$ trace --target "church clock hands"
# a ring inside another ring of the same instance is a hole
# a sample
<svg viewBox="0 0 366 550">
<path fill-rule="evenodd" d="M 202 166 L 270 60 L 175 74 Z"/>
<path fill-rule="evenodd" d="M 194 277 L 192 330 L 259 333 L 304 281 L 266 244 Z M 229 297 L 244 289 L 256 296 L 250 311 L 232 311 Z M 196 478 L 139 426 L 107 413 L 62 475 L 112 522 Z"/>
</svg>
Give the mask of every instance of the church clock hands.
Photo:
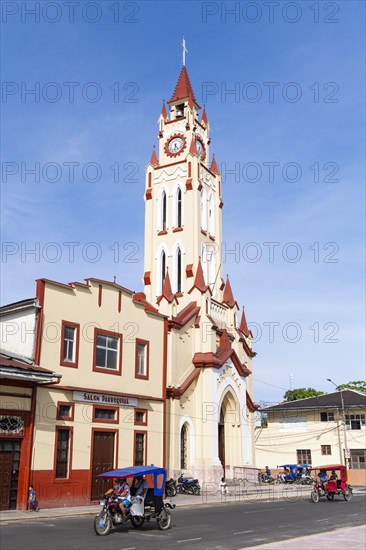
<svg viewBox="0 0 366 550">
<path fill-rule="evenodd" d="M 178 156 L 184 149 L 186 145 L 186 137 L 182 134 L 174 134 L 174 135 L 170 137 L 167 141 L 165 145 L 165 151 L 168 156 L 173 157 Z"/>
</svg>

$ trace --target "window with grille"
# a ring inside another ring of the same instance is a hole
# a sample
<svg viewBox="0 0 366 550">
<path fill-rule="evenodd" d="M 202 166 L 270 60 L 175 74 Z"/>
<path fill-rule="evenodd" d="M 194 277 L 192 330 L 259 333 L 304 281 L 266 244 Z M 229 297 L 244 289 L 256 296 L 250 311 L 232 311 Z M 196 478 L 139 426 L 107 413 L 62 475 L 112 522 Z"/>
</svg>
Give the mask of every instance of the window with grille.
<svg viewBox="0 0 366 550">
<path fill-rule="evenodd" d="M 68 478 L 69 460 L 70 429 L 57 429 L 57 437 L 56 460 L 56 478 Z"/>
<path fill-rule="evenodd" d="M 321 455 L 331 455 L 331 445 L 321 445 Z"/>
<path fill-rule="evenodd" d="M 181 447 L 180 468 L 183 470 L 188 468 L 188 463 L 187 458 L 188 452 L 188 433 L 186 424 L 184 424 L 181 429 L 180 440 Z"/>
<path fill-rule="evenodd" d="M 145 433 L 135 433 L 135 465 L 137 466 L 144 465 L 145 461 Z"/>
<path fill-rule="evenodd" d="M 98 408 L 96 407 L 94 411 L 94 418 L 96 419 L 105 420 L 109 420 L 114 421 L 116 417 L 116 410 L 114 409 Z"/>
<path fill-rule="evenodd" d="M 323 422 L 333 422 L 334 420 L 334 412 L 321 412 L 320 415 L 320 421 Z"/>
<path fill-rule="evenodd" d="M 365 427 L 365 415 L 363 414 L 354 414 L 352 415 L 345 415 L 345 421 L 346 429 L 351 430 L 360 430 L 362 426 L 364 429 Z"/>
<path fill-rule="evenodd" d="M 300 464 L 307 464 L 311 465 L 312 463 L 311 454 L 311 450 L 309 449 L 299 449 L 295 452 L 297 452 L 297 463 Z"/>
</svg>

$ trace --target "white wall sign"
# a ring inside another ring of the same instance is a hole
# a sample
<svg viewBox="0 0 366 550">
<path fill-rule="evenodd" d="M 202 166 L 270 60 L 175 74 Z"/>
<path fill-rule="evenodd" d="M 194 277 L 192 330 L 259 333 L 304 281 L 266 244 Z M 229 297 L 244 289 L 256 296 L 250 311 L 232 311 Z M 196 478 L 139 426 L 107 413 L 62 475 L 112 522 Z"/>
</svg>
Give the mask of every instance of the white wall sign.
<svg viewBox="0 0 366 550">
<path fill-rule="evenodd" d="M 102 404 L 107 405 L 113 405 L 126 406 L 137 407 L 138 403 L 136 398 L 133 398 L 115 395 L 109 394 L 103 394 L 97 393 L 85 392 L 73 391 L 73 400 L 76 401 L 90 402 Z"/>
</svg>

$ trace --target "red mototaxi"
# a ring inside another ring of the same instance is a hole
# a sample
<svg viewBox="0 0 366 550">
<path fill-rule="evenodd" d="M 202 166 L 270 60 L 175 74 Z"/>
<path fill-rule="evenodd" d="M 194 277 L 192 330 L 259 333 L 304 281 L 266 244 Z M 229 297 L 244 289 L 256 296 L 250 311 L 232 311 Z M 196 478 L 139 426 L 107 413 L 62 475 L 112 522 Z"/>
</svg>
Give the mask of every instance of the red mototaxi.
<svg viewBox="0 0 366 550">
<path fill-rule="evenodd" d="M 313 483 L 313 486 L 311 494 L 311 500 L 315 503 L 319 502 L 320 498 L 325 497 L 330 501 L 334 500 L 334 495 L 343 496 L 344 500 L 348 502 L 352 499 L 353 491 L 352 487 L 347 481 L 347 470 L 345 466 L 337 464 L 335 465 L 328 465 L 312 468 L 312 476 L 316 475 L 316 478 Z M 323 469 L 327 474 L 328 479 L 323 482 L 320 481 L 317 475 Z M 327 472 L 331 472 L 334 471 L 337 475 L 337 479 L 331 479 Z M 318 472 L 315 475 L 314 472 Z"/>
</svg>

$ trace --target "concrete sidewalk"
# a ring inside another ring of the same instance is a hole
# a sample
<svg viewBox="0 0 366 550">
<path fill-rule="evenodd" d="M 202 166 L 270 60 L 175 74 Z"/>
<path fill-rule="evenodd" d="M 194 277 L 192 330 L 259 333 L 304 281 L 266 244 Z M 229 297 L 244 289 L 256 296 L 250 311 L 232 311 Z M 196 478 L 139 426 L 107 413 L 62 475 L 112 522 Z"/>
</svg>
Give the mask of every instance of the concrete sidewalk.
<svg viewBox="0 0 366 550">
<path fill-rule="evenodd" d="M 309 548 L 313 548 L 317 550 L 339 550 L 344 548 L 362 550 L 366 549 L 366 525 L 355 527 L 338 529 L 324 533 L 313 535 L 295 538 L 289 540 L 242 548 L 241 550 L 248 550 L 252 549 L 261 550 L 275 550 L 279 549 L 284 550 L 309 550 Z"/>
</svg>

